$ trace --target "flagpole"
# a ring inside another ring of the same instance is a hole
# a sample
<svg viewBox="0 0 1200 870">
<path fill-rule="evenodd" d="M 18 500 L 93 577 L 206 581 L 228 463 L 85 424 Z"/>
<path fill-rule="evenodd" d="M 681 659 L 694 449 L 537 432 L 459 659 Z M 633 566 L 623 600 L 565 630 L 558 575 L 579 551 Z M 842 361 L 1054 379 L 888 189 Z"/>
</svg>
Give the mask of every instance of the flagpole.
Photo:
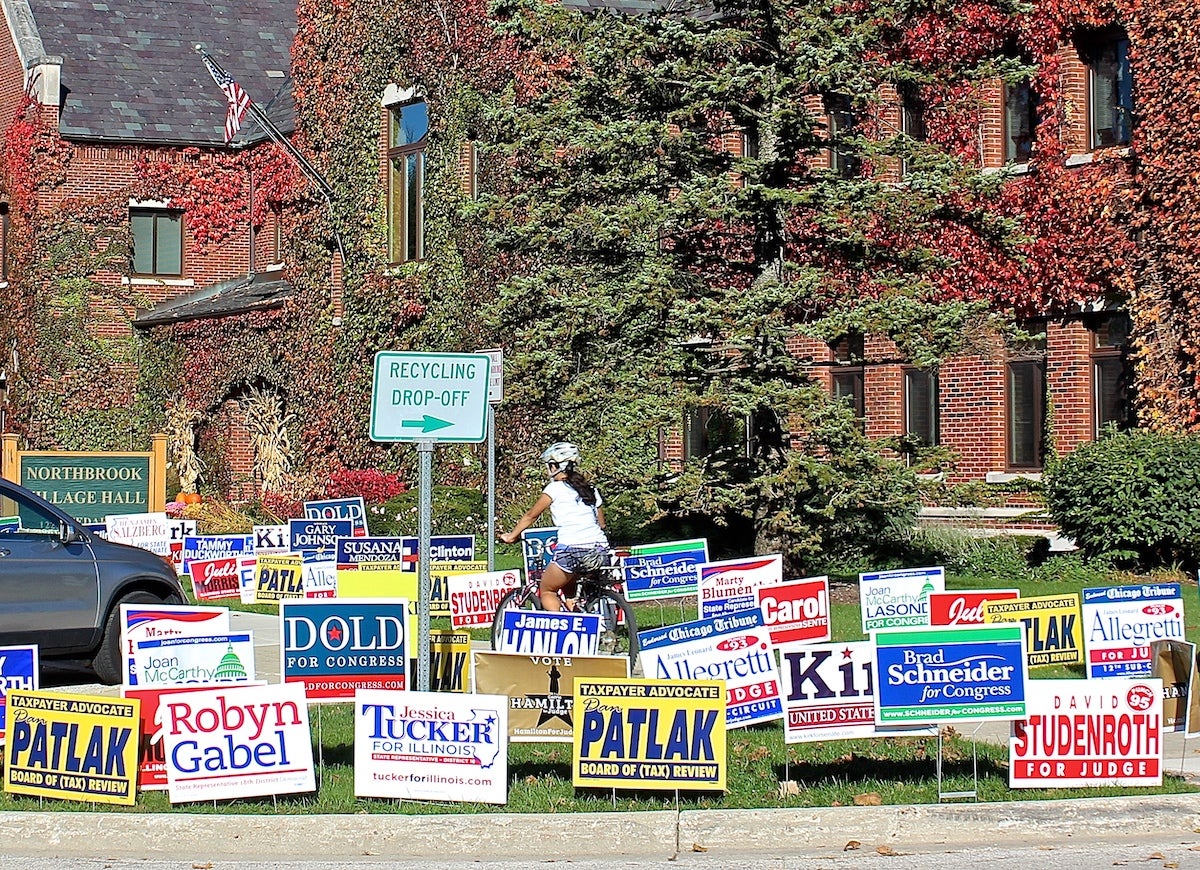
<svg viewBox="0 0 1200 870">
<path fill-rule="evenodd" d="M 331 227 L 344 270 L 346 260 L 342 241 L 336 225 L 333 199 L 334 189 L 323 176 L 269 119 L 264 111 L 251 99 L 248 103 L 247 108 L 259 122 L 272 140 L 282 148 L 308 179 L 314 183 L 330 208 Z M 206 49 L 203 44 L 197 43 L 194 48 L 205 62 L 212 65 L 219 72 L 227 76 L 228 74 Z"/>
</svg>

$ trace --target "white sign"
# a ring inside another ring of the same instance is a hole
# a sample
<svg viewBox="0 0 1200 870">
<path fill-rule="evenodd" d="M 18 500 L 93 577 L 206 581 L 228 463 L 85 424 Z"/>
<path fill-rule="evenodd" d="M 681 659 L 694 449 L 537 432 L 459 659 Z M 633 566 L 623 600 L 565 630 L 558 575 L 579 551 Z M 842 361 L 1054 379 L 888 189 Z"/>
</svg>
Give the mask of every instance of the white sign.
<svg viewBox="0 0 1200 870">
<path fill-rule="evenodd" d="M 127 658 L 123 686 L 138 686 L 133 656 L 137 643 L 142 641 L 191 636 L 223 634 L 229 632 L 229 609 L 224 607 L 176 605 L 120 604 L 123 649 Z"/>
<path fill-rule="evenodd" d="M 110 515 L 105 518 L 105 535 L 107 540 L 139 547 L 165 557 L 171 556 L 172 529 L 165 512 L 153 512 L 136 514 Z"/>
<path fill-rule="evenodd" d="M 333 598 L 337 597 L 337 566 L 336 557 L 331 556 L 305 553 L 303 557 L 301 566 L 302 582 L 305 598 L 316 599 Z"/>
<path fill-rule="evenodd" d="M 496 404 L 503 401 L 503 361 L 504 355 L 502 349 L 486 349 L 478 352 L 485 354 L 490 358 L 491 364 L 489 383 L 488 400 L 489 404 Z"/>
<path fill-rule="evenodd" d="M 166 694 L 160 698 L 159 709 L 166 752 L 168 789 L 170 802 L 230 799 L 316 791 L 316 785 L 307 707 L 302 684 L 245 687 L 226 687 L 207 691 Z"/>
<path fill-rule="evenodd" d="M 237 569 L 239 577 L 240 601 L 244 604 L 254 604 L 257 599 L 257 556 L 237 556 Z"/>
<path fill-rule="evenodd" d="M 491 360 L 486 354 L 423 353 L 381 351 L 376 354 L 371 408 L 370 439 L 381 442 L 431 440 L 439 441 L 480 442 L 485 441 Z"/>
<path fill-rule="evenodd" d="M 1010 741 L 1009 788 L 1066 788 L 1100 786 L 1160 786 L 1162 782 L 1162 680 L 1147 678 L 1115 678 L 1102 680 L 1032 680 L 1027 683 L 1027 719 L 1014 721 Z"/>
<path fill-rule="evenodd" d="M 133 658 L 138 687 L 147 688 L 196 684 L 212 684 L 245 682 L 255 679 L 254 643 L 251 633 L 194 637 L 180 637 L 139 641 L 134 645 Z"/>
<path fill-rule="evenodd" d="M 501 695 L 361 690 L 355 693 L 354 767 L 356 796 L 443 801 L 474 801 L 504 805 L 507 800 L 507 709 L 509 698 Z"/>
<path fill-rule="evenodd" d="M 740 611 L 760 609 L 757 594 L 758 586 L 782 583 L 782 555 L 765 555 L 733 560 L 706 563 L 697 565 L 699 617 L 703 619 L 719 616 L 727 616 Z"/>
<path fill-rule="evenodd" d="M 507 592 L 521 585 L 521 576 L 518 570 L 489 572 L 457 575 L 451 574 L 447 579 L 451 625 L 454 629 L 491 626 L 499 602 Z"/>
<path fill-rule="evenodd" d="M 1084 588 L 1081 598 L 1081 610 L 1087 667 L 1086 676 L 1094 678 L 1149 676 L 1152 670 L 1151 643 L 1157 640 L 1185 641 L 1184 613 L 1181 586 L 1177 583 L 1151 583 L 1114 587 Z"/>
<path fill-rule="evenodd" d="M 285 525 L 257 525 L 253 526 L 254 548 L 254 554 L 276 554 L 290 552 L 289 526 Z"/>
<path fill-rule="evenodd" d="M 945 592 L 944 568 L 929 567 L 860 574 L 859 583 L 863 632 L 867 634 L 877 630 L 911 627 L 926 627 L 930 625 L 929 597 L 933 592 Z"/>
</svg>

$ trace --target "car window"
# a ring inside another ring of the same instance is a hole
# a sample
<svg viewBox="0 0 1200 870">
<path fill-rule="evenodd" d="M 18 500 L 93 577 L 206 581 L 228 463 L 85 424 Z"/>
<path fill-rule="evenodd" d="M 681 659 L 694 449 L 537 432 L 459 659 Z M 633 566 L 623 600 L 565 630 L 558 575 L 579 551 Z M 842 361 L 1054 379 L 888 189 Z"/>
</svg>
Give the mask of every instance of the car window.
<svg viewBox="0 0 1200 870">
<path fill-rule="evenodd" d="M 49 512 L 41 505 L 29 499 L 20 492 L 4 491 L 0 500 L 0 534 L 23 534 L 56 535 L 60 533 L 61 522 L 57 516 Z"/>
</svg>

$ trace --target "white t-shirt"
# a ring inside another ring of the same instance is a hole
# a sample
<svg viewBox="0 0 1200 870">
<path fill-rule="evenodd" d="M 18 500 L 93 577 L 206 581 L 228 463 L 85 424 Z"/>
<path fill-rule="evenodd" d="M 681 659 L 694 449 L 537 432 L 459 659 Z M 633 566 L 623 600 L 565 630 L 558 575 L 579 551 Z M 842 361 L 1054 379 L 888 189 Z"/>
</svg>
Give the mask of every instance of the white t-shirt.
<svg viewBox="0 0 1200 870">
<path fill-rule="evenodd" d="M 602 503 L 602 499 L 598 490 L 595 491 L 596 504 L 591 506 L 584 503 L 574 489 L 564 481 L 552 480 L 542 491 L 552 499 L 551 508 L 552 521 L 558 529 L 557 542 L 559 546 L 583 546 L 595 544 L 608 545 L 607 537 L 598 522 L 598 510 Z"/>
</svg>

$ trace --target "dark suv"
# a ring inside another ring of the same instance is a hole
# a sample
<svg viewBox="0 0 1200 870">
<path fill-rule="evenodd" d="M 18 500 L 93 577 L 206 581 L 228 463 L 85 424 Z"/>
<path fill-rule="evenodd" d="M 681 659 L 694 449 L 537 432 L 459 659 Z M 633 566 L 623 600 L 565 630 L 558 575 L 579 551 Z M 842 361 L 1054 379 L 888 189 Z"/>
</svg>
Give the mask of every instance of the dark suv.
<svg viewBox="0 0 1200 870">
<path fill-rule="evenodd" d="M 27 489 L 0 478 L 0 645 L 37 643 L 40 658 L 89 659 L 100 681 L 110 684 L 120 683 L 125 666 L 120 645 L 120 603 L 177 604 L 185 600 L 179 578 L 164 559 L 148 550 L 106 541 L 85 530 L 78 521 Z"/>
</svg>

